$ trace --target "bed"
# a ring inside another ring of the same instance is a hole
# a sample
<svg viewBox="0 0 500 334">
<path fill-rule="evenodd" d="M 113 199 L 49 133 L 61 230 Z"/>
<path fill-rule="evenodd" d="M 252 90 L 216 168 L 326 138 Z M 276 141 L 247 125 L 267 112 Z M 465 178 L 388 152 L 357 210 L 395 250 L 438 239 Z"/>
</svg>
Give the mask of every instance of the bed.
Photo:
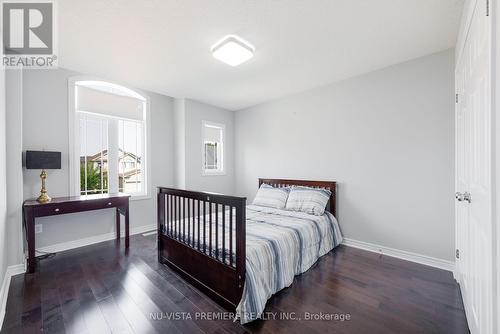
<svg viewBox="0 0 500 334">
<path fill-rule="evenodd" d="M 158 261 L 171 267 L 225 308 L 235 311 L 236 318 L 243 324 L 259 318 L 264 310 L 266 302 L 273 294 L 291 285 L 295 276 L 306 271 L 320 258 L 342 242 L 342 238 L 338 224 L 335 218 L 336 182 L 275 179 L 259 179 L 259 188 L 263 183 L 277 187 L 300 186 L 328 189 L 331 193 L 325 213 L 317 216 L 306 213 L 246 204 L 246 198 L 160 187 L 158 189 Z"/>
</svg>

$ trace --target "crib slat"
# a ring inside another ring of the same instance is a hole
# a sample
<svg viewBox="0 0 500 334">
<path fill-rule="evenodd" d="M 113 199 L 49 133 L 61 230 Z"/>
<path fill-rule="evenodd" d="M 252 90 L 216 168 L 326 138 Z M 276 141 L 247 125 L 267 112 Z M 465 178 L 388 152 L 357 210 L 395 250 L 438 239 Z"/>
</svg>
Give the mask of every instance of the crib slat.
<svg viewBox="0 0 500 334">
<path fill-rule="evenodd" d="M 171 218 L 170 214 L 171 206 L 170 200 L 171 196 L 167 194 L 166 198 L 167 206 L 166 214 L 167 218 L 167 233 L 170 237 L 171 233 L 170 228 L 171 222 Z"/>
<path fill-rule="evenodd" d="M 180 240 L 180 235 L 181 237 L 180 230 L 181 232 L 180 225 L 180 207 L 181 197 L 177 197 L 176 200 L 176 225 L 177 223 L 176 230 L 177 240 Z"/>
<path fill-rule="evenodd" d="M 200 219 L 201 221 L 200 214 L 200 202 L 201 201 L 197 200 L 197 246 L 198 252 L 200 249 Z"/>
<path fill-rule="evenodd" d="M 191 204 L 191 210 L 192 216 L 191 221 L 191 231 L 192 229 L 191 244 L 194 249 L 195 243 L 195 201 L 196 200 L 192 199 Z"/>
<path fill-rule="evenodd" d="M 182 205 L 183 199 L 184 198 L 180 197 L 178 199 L 178 240 L 181 241 L 183 236 L 182 233 Z"/>
<path fill-rule="evenodd" d="M 182 241 L 182 205 L 183 197 L 179 196 L 178 199 L 178 204 L 177 211 L 178 209 L 177 222 L 177 235 L 178 241 Z"/>
<path fill-rule="evenodd" d="M 211 202 L 207 203 L 209 204 L 209 255 L 212 255 L 212 204 Z"/>
<path fill-rule="evenodd" d="M 194 249 L 195 243 L 195 201 L 193 198 L 191 201 L 191 215 L 192 213 L 191 220 L 191 229 L 192 233 L 191 238 L 191 245 Z"/>
<path fill-rule="evenodd" d="M 172 223 L 173 237 L 176 238 L 176 198 L 174 195 L 172 198 L 172 206 L 173 204 L 172 211 L 172 217 L 173 221 Z"/>
<path fill-rule="evenodd" d="M 172 210 L 172 235 L 175 239 L 175 223 L 176 225 L 175 218 L 175 196 L 172 196 L 171 200 L 172 204 L 171 210 Z"/>
<path fill-rule="evenodd" d="M 182 217 L 183 215 L 182 224 L 182 239 L 184 243 L 186 240 L 185 230 L 186 212 L 186 199 L 184 196 L 183 201 L 182 209 L 183 211 Z"/>
<path fill-rule="evenodd" d="M 217 204 L 215 204 L 215 258 L 218 259 L 219 252 L 218 249 L 218 209 L 219 205 Z"/>
<path fill-rule="evenodd" d="M 174 198 L 175 207 L 174 208 L 174 236 L 177 240 L 178 232 L 178 225 L 177 227 L 178 221 L 178 198 L 176 195 Z"/>
<path fill-rule="evenodd" d="M 196 230 L 195 226 L 196 216 L 196 200 L 194 199 L 192 199 L 192 237 L 192 244 L 193 248 L 195 248 L 196 236 Z"/>
<path fill-rule="evenodd" d="M 230 232 L 229 239 L 229 257 L 230 265 L 233 266 L 233 208 L 234 207 L 230 206 L 229 215 L 229 234 Z"/>
<path fill-rule="evenodd" d="M 225 205 L 222 205 L 222 262 L 225 263 Z"/>
<path fill-rule="evenodd" d="M 206 203 L 207 202 L 203 201 L 203 252 L 206 253 Z"/>
<path fill-rule="evenodd" d="M 173 222 L 172 211 L 172 197 L 173 196 L 169 195 L 169 200 L 168 198 L 169 206 L 169 210 L 168 214 L 169 218 L 169 235 L 172 236 L 172 226 Z"/>
<path fill-rule="evenodd" d="M 169 223 L 168 224 L 169 235 L 171 236 L 172 235 L 171 230 L 172 219 L 171 212 L 172 205 L 171 204 L 171 197 L 172 196 L 168 195 L 167 204 L 168 202 L 168 209 L 167 214 Z"/>
<path fill-rule="evenodd" d="M 187 199 L 188 207 L 188 214 L 187 218 L 188 222 L 188 236 L 187 234 L 188 245 L 191 245 L 191 239 L 192 241 L 191 234 L 191 199 L 189 198 Z"/>
<path fill-rule="evenodd" d="M 164 198 L 165 204 L 165 214 L 164 212 L 165 218 L 165 234 L 167 235 L 171 234 L 169 232 L 169 196 L 167 193 Z"/>
</svg>

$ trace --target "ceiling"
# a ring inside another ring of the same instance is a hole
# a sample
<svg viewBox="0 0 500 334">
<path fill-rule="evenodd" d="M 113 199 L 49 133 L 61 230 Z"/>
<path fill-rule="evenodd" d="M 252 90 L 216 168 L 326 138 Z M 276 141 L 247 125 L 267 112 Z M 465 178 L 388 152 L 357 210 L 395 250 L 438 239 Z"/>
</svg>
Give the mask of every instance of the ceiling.
<svg viewBox="0 0 500 334">
<path fill-rule="evenodd" d="M 176 97 L 190 98 L 231 110 L 241 109 L 290 94 L 302 91 L 453 47 L 456 41 L 463 0 L 209 0 L 58 0 L 59 66 L 80 72 L 105 78 L 124 84 Z M 256 46 L 255 58 L 237 67 L 231 67 L 213 58 L 210 52 L 210 46 L 227 34 L 237 34 Z"/>
</svg>

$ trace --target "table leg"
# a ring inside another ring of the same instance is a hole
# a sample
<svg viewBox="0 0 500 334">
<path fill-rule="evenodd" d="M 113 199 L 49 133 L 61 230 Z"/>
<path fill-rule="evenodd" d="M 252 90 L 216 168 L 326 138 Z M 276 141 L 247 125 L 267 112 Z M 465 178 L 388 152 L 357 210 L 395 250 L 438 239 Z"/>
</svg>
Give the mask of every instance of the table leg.
<svg viewBox="0 0 500 334">
<path fill-rule="evenodd" d="M 27 272 L 30 273 L 34 273 L 36 268 L 35 245 L 35 220 L 31 209 L 27 209 L 25 212 L 25 219 L 27 238 L 28 249 Z"/>
<path fill-rule="evenodd" d="M 116 240 L 119 241 L 120 241 L 120 212 L 119 208 L 116 208 Z"/>
<path fill-rule="evenodd" d="M 129 208 L 128 203 L 125 209 L 125 248 L 129 248 Z"/>
</svg>

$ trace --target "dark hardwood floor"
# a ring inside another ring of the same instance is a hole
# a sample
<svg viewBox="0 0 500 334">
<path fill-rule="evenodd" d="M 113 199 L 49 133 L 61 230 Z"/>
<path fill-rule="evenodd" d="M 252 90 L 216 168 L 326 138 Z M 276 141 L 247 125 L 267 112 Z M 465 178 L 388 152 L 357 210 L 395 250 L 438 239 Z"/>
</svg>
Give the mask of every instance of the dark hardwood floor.
<svg viewBox="0 0 500 334">
<path fill-rule="evenodd" d="M 304 274 L 297 277 L 291 287 L 283 290 L 268 301 L 266 309 L 269 320 L 261 320 L 242 326 L 229 319 L 212 320 L 208 318 L 227 316 L 221 308 L 196 289 L 186 283 L 167 267 L 157 262 L 156 235 L 131 237 L 130 252 L 126 254 L 111 241 L 64 252 L 41 262 L 38 273 L 14 276 L 10 288 L 2 333 L 185 333 L 241 333 L 248 332 L 273 333 L 469 333 L 459 290 L 451 273 L 421 265 L 352 248 L 342 246 L 320 259 L 314 267 Z M 304 320 L 307 312 L 319 316 L 327 314 L 344 318 L 329 320 Z M 181 319 L 167 319 L 174 316 Z"/>
</svg>

